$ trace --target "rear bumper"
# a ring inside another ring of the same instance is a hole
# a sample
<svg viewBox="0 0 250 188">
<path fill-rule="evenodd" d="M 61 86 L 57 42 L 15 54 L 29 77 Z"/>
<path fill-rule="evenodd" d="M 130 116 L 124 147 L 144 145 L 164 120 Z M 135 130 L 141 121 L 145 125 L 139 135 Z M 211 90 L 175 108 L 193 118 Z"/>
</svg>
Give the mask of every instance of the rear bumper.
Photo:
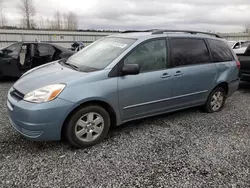
<svg viewBox="0 0 250 188">
<path fill-rule="evenodd" d="M 231 97 L 238 89 L 239 87 L 240 79 L 238 79 L 232 82 L 228 85 L 228 92 L 227 97 Z"/>
</svg>

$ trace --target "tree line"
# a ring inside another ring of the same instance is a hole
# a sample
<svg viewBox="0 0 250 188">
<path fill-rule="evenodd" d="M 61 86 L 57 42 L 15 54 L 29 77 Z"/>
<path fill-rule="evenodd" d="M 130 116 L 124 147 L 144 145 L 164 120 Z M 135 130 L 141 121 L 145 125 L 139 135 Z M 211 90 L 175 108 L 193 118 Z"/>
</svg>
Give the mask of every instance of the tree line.
<svg viewBox="0 0 250 188">
<path fill-rule="evenodd" d="M 41 29 L 72 30 L 77 30 L 78 28 L 78 21 L 76 13 L 69 11 L 71 12 L 64 13 L 59 11 L 55 11 L 54 15 L 51 19 L 51 17 L 39 16 L 41 17 L 36 17 L 36 11 L 35 6 L 33 0 L 18 0 L 17 5 L 18 10 L 21 17 L 20 22 L 20 27 L 30 29 L 34 29 L 36 28 Z M 8 20 L 5 15 L 4 12 L 4 4 L 5 0 L 0 0 L 0 27 L 7 27 L 8 25 Z"/>
</svg>

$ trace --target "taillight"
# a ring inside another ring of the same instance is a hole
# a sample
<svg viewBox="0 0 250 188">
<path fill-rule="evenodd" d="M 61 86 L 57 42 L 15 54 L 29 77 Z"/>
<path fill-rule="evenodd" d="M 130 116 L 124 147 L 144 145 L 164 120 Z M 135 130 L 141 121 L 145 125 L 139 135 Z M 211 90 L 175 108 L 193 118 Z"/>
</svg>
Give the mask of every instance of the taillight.
<svg viewBox="0 0 250 188">
<path fill-rule="evenodd" d="M 236 61 L 237 68 L 240 69 L 241 65 L 239 61 Z"/>
</svg>

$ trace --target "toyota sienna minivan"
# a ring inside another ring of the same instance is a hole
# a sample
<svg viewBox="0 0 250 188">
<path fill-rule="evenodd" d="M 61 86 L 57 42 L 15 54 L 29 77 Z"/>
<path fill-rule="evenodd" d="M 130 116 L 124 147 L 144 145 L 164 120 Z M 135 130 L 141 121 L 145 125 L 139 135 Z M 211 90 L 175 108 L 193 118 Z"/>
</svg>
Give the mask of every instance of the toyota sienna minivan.
<svg viewBox="0 0 250 188">
<path fill-rule="evenodd" d="M 10 122 L 19 133 L 30 139 L 40 141 L 59 140 L 64 136 L 69 143 L 77 147 L 84 148 L 99 143 L 107 134 L 111 126 L 117 126 L 129 121 L 201 105 L 209 113 L 220 111 L 223 107 L 225 100 L 237 91 L 239 83 L 238 75 L 240 64 L 236 56 L 224 39 L 216 34 L 192 31 L 170 30 L 156 30 L 149 32 L 126 32 L 106 37 L 90 45 L 66 60 L 55 61 L 33 69 L 24 74 L 13 86 L 8 93 L 7 105 Z"/>
</svg>

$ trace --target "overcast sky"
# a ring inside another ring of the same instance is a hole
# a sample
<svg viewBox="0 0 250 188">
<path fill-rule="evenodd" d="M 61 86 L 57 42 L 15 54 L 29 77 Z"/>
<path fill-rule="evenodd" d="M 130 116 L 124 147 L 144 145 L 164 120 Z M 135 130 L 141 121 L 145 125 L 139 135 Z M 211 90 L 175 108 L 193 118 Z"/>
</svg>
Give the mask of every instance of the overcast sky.
<svg viewBox="0 0 250 188">
<path fill-rule="evenodd" d="M 153 28 L 182 29 L 190 29 L 220 32 L 239 32 L 244 30 L 244 26 L 248 23 L 250 24 L 250 0 L 33 0 L 36 10 L 36 17 L 38 20 L 41 16 L 46 17 L 52 17 L 56 10 L 63 12 L 73 11 L 77 13 L 79 22 L 79 28 L 84 29 L 146 29 Z M 20 21 L 20 16 L 18 8 L 18 0 L 5 0 L 4 7 L 5 7 L 4 11 L 10 25 L 17 25 Z"/>
</svg>

